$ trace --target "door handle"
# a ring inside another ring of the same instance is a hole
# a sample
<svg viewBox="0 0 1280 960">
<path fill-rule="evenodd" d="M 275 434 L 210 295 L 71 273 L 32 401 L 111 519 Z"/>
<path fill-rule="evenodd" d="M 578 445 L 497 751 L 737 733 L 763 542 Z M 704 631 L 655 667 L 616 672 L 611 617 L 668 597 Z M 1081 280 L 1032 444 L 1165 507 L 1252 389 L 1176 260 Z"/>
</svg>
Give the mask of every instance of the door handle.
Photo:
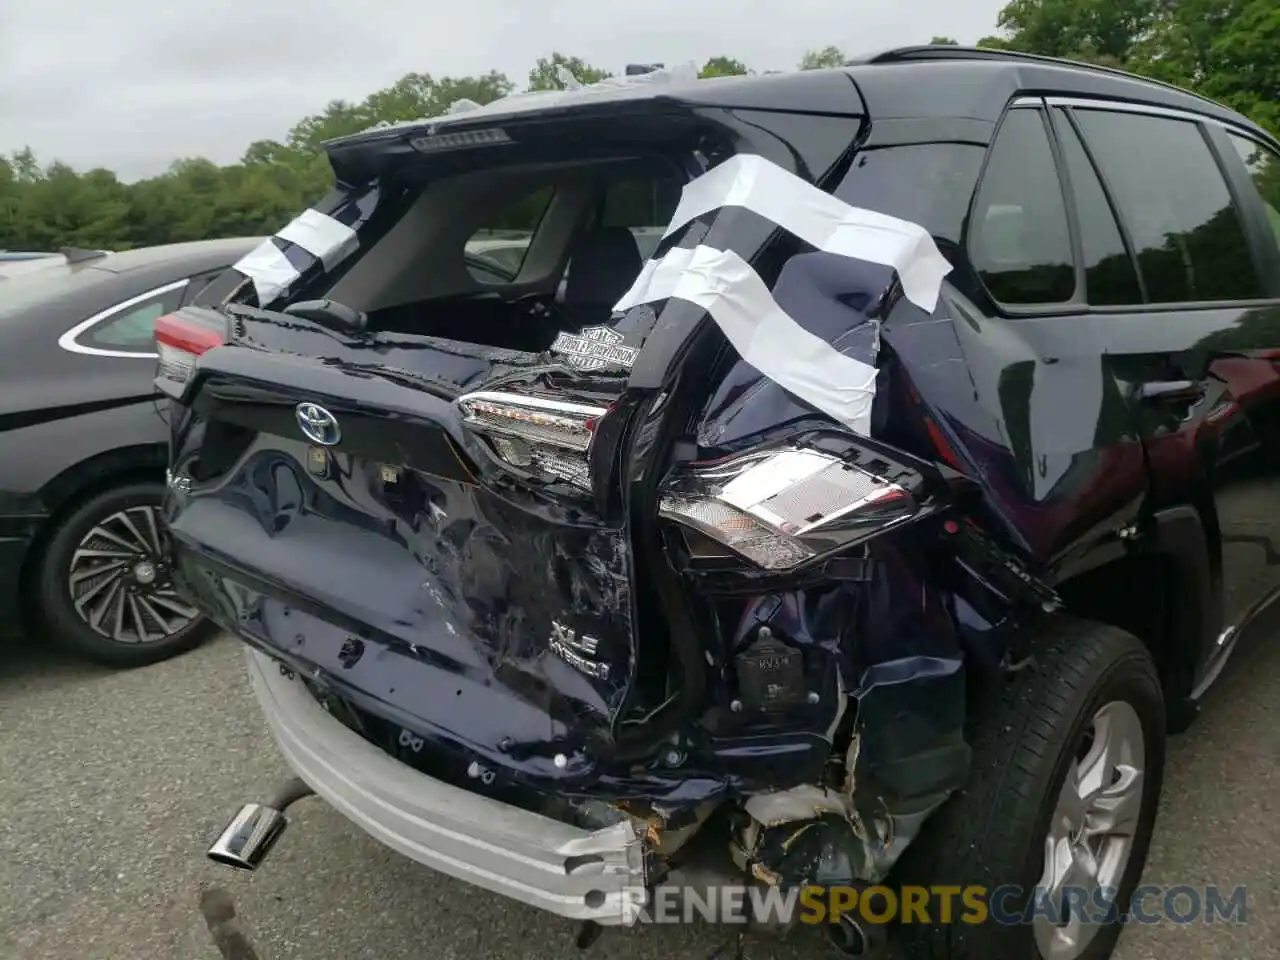
<svg viewBox="0 0 1280 960">
<path fill-rule="evenodd" d="M 1187 405 L 1196 403 L 1205 397 L 1206 389 L 1202 382 L 1191 380 L 1173 380 L 1171 381 L 1150 381 L 1139 384 L 1136 393 L 1139 400 L 1149 404 L 1172 405 Z"/>
</svg>

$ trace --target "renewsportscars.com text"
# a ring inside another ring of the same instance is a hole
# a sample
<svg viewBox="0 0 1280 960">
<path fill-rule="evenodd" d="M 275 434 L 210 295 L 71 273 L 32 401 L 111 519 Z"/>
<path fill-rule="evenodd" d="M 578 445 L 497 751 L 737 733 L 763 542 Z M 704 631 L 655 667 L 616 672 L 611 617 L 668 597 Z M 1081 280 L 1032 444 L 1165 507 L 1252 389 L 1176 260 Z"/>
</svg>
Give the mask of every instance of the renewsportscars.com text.
<svg viewBox="0 0 1280 960">
<path fill-rule="evenodd" d="M 642 923 L 671 924 L 695 922 L 744 923 L 751 919 L 769 923 L 829 924 L 850 913 L 865 923 L 983 924 L 1017 925 L 1030 923 L 1039 917 L 1061 918 L 1065 910 L 1089 923 L 1245 923 L 1249 917 L 1246 887 L 1140 885 L 1124 910 L 1115 900 L 1115 890 L 1066 887 L 1054 898 L 1038 887 L 1032 890 L 1012 885 L 989 889 L 983 886 L 885 887 L 807 887 L 786 889 L 753 886 L 657 887 L 649 897 L 644 890 L 632 891 L 627 908 L 631 920 Z"/>
</svg>

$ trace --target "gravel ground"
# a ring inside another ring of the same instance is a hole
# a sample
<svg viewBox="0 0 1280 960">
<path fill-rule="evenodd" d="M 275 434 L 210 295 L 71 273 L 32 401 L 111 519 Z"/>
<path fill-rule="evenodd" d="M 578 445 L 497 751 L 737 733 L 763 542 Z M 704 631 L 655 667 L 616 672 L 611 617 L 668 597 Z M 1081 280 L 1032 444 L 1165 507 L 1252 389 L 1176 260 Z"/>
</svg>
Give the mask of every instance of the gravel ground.
<svg viewBox="0 0 1280 960">
<path fill-rule="evenodd" d="M 442 878 L 380 847 L 318 801 L 307 800 L 292 811 L 292 826 L 264 869 L 244 876 L 207 863 L 201 855 L 212 833 L 241 802 L 266 793 L 285 772 L 250 698 L 235 641 L 223 638 L 180 660 L 138 671 L 112 674 L 24 645 L 0 652 L 0 957 L 21 960 L 219 960 L 195 905 L 201 885 L 216 881 L 231 892 L 264 960 L 421 960 L 425 958 L 557 958 L 573 954 L 574 926 Z M 1280 648 L 1272 647 L 1224 682 L 1193 731 L 1175 740 L 1148 883 L 1247 885 L 1250 913 L 1246 924 L 1135 927 L 1122 938 L 1119 960 L 1280 957 L 1275 824 L 1280 783 Z M 618 959 L 705 957 L 723 938 L 708 927 L 663 927 L 631 933 L 607 931 L 590 955 Z M 808 930 L 809 937 L 784 944 L 758 940 L 748 951 L 750 958 L 828 956 L 822 941 Z"/>
</svg>

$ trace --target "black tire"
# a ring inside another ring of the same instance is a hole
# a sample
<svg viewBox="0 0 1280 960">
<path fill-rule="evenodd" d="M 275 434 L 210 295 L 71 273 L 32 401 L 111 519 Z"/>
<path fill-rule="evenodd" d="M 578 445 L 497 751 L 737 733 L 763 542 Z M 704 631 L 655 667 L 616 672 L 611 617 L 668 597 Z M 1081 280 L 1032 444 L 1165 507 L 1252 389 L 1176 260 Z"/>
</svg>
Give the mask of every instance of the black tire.
<svg viewBox="0 0 1280 960">
<path fill-rule="evenodd" d="M 91 496 L 74 506 L 57 524 L 38 559 L 35 581 L 38 626 L 54 641 L 81 656 L 104 665 L 120 668 L 137 667 L 156 663 L 193 649 L 210 636 L 215 629 L 209 621 L 199 617 L 159 639 L 142 642 L 123 642 L 96 631 L 78 611 L 71 595 L 70 576 L 72 562 L 85 537 L 96 527 L 122 512 L 141 507 L 159 507 L 165 491 L 164 484 L 155 482 L 131 482 Z"/>
<path fill-rule="evenodd" d="M 1145 757 L 1140 811 L 1116 904 L 1130 904 L 1148 853 L 1160 794 L 1165 753 L 1166 717 L 1158 673 L 1148 651 L 1136 637 L 1104 624 L 1057 617 L 1036 645 L 1028 668 L 998 682 L 976 716 L 969 738 L 974 750 L 970 784 L 932 816 L 901 861 L 896 875 L 902 884 L 982 886 L 989 892 L 1010 884 L 1029 892 L 1040 881 L 1044 865 L 1044 843 L 1060 791 L 1096 711 L 1115 700 L 1131 705 L 1143 729 Z M 1040 956 L 1031 924 L 1001 925 L 989 919 L 986 923 L 903 924 L 898 931 L 907 957 L 936 960 L 1034 960 Z M 1111 954 L 1123 925 L 1117 923 L 1104 926 L 1079 956 L 1084 960 L 1101 960 Z M 1010 899 L 1005 904 L 1019 910 L 1025 901 Z"/>
</svg>

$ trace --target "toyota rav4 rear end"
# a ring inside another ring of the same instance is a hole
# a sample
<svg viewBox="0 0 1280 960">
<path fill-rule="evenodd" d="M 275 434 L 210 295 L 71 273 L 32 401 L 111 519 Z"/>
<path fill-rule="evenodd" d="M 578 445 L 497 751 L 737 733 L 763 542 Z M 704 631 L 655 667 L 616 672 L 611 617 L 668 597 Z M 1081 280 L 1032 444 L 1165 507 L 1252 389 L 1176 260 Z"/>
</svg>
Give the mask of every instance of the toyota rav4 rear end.
<svg viewBox="0 0 1280 960">
<path fill-rule="evenodd" d="M 1046 600 L 955 508 L 968 484 L 932 456 L 943 440 L 891 331 L 929 327 L 948 266 L 925 226 L 880 211 L 879 163 L 868 167 L 861 207 L 834 198 L 830 185 L 857 179 L 867 112 L 849 75 L 836 71 L 686 84 L 660 74 L 458 111 L 438 120 L 376 130 L 327 145 L 338 184 L 330 195 L 240 263 L 232 295 L 161 320 L 159 385 L 175 400 L 168 512 L 178 573 L 194 603 L 246 642 L 252 682 L 284 756 L 308 785 L 373 836 L 432 868 L 568 917 L 626 923 L 645 892 L 693 858 L 691 836 L 719 831 L 713 848 L 754 882 L 782 885 L 880 882 L 926 818 L 966 777 L 966 659 L 1001 660 L 1014 607 Z M 950 166 L 941 147 L 935 174 L 912 189 L 947 200 L 950 178 L 977 177 L 976 162 Z M 273 839 L 279 827 L 247 813 L 234 826 L 241 848 Z"/>
</svg>

